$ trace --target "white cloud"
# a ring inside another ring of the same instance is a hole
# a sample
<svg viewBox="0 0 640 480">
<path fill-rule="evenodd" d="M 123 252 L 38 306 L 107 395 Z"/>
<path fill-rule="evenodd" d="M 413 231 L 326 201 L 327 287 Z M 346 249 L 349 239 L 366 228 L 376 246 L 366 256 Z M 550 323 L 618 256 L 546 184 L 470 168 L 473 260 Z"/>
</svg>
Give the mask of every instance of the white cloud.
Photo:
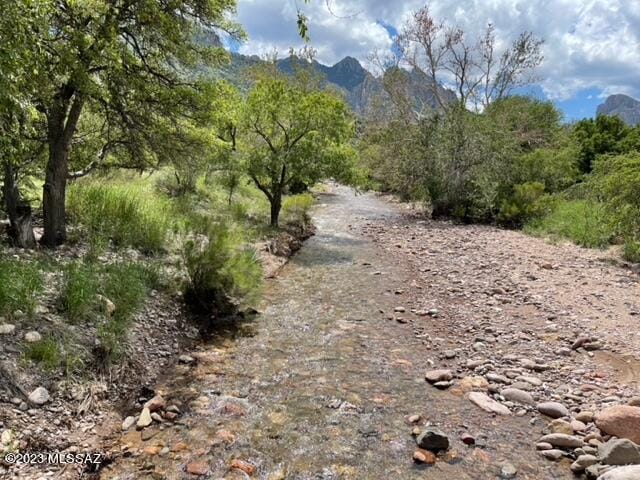
<svg viewBox="0 0 640 480">
<path fill-rule="evenodd" d="M 581 90 L 592 88 L 608 93 L 621 92 L 640 97 L 640 0 L 457 0 L 433 0 L 428 4 L 436 16 L 458 24 L 470 33 L 479 32 L 489 21 L 495 24 L 499 36 L 509 42 L 524 30 L 529 30 L 545 40 L 544 50 L 545 60 L 538 73 L 541 87 L 550 98 L 560 100 L 569 98 Z M 298 6 L 308 16 L 312 45 L 318 52 L 318 60 L 331 65 L 348 54 L 365 62 L 367 55 L 377 49 L 388 49 L 392 43 L 388 33 L 379 23 L 383 22 L 399 29 L 410 13 L 424 5 L 424 0 L 330 0 L 332 14 L 327 10 L 326 0 L 312 0 L 308 6 L 299 0 L 270 0 L 238 0 L 238 17 L 248 33 L 250 40 L 240 48 L 243 53 L 260 54 L 277 50 L 284 54 L 292 47 L 299 47 L 303 45 L 297 35 L 296 14 Z"/>
</svg>

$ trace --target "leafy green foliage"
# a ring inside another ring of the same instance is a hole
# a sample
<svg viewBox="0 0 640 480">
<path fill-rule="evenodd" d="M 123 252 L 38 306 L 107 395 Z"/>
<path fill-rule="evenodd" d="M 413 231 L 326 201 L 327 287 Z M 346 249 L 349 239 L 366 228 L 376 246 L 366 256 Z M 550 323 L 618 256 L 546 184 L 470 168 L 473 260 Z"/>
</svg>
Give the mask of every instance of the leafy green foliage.
<svg viewBox="0 0 640 480">
<path fill-rule="evenodd" d="M 233 314 L 240 307 L 255 301 L 259 293 L 262 279 L 262 270 L 255 251 L 244 246 L 242 235 L 237 229 L 233 229 L 224 224 L 216 224 L 202 218 L 198 231 L 201 233 L 197 238 L 187 241 L 184 247 L 184 260 L 189 279 L 185 294 L 191 304 L 202 311 L 223 315 Z"/>
<path fill-rule="evenodd" d="M 596 159 L 599 155 L 625 153 L 631 146 L 626 139 L 631 130 L 624 123 L 621 119 L 615 116 L 609 116 L 601 115 L 594 119 L 585 119 L 577 122 L 573 129 L 573 135 L 579 147 L 579 153 L 578 160 L 581 171 L 588 174 L 593 168 Z"/>
<path fill-rule="evenodd" d="M 584 200 L 570 200 L 568 201 L 559 201 L 555 207 L 547 216 L 533 221 L 525 226 L 526 232 L 541 236 L 547 236 L 553 239 L 568 239 L 581 246 L 595 248 L 600 248 L 609 244 L 615 234 L 608 224 L 606 207 L 602 204 Z"/>
<path fill-rule="evenodd" d="M 10 318 L 19 310 L 27 314 L 33 314 L 37 301 L 37 296 L 43 291 L 43 277 L 40 265 L 36 262 L 26 262 L 14 260 L 0 260 L 0 315 Z"/>
<path fill-rule="evenodd" d="M 543 184 L 538 182 L 530 182 L 514 186 L 513 194 L 509 200 L 505 200 L 500 209 L 498 219 L 501 223 L 513 226 L 521 226 L 528 221 L 542 216 L 546 212 L 548 205 L 544 202 L 545 196 L 545 188 Z"/>
<path fill-rule="evenodd" d="M 156 253 L 164 249 L 171 224 L 170 205 L 159 197 L 146 194 L 132 187 L 113 184 L 77 183 L 69 189 L 68 206 L 71 219 L 84 227 L 88 233 L 91 242 L 112 241 L 118 246 L 138 248 L 147 253 Z"/>
</svg>

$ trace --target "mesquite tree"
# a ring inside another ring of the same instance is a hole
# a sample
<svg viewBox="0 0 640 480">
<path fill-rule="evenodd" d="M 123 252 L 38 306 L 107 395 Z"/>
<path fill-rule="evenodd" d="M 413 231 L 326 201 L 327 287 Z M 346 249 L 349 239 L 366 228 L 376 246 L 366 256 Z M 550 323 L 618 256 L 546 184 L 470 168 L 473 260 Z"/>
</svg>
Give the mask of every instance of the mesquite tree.
<svg viewBox="0 0 640 480">
<path fill-rule="evenodd" d="M 32 100 L 46 120 L 45 140 L 47 155 L 43 193 L 44 223 L 43 244 L 52 248 L 65 241 L 65 193 L 68 179 L 86 174 L 113 154 L 142 166 L 150 154 L 166 155 L 167 145 L 175 147 L 180 143 L 181 122 L 190 119 L 203 104 L 197 79 L 193 79 L 193 68 L 204 63 L 213 64 L 221 62 L 226 56 L 220 46 L 210 46 L 197 40 L 202 31 L 222 29 L 233 35 L 241 35 L 240 29 L 226 18 L 235 9 L 235 0 L 178 0 L 169 2 L 162 0 L 31 0 L 20 5 L 37 3 L 46 7 L 47 17 L 43 27 L 33 30 L 43 48 L 32 54 L 40 56 L 40 69 L 30 78 L 38 84 Z M 70 174 L 71 151 L 86 112 L 99 117 L 97 130 L 103 143 L 96 149 L 93 159 Z"/>
<path fill-rule="evenodd" d="M 243 128 L 247 133 L 245 160 L 247 174 L 270 202 L 270 219 L 272 227 L 277 227 L 284 193 L 294 182 L 312 184 L 327 177 L 348 178 L 355 154 L 349 143 L 354 133 L 354 123 L 348 105 L 334 93 L 307 88 L 297 80 L 273 76 L 259 79 L 247 97 L 244 115 Z"/>
</svg>

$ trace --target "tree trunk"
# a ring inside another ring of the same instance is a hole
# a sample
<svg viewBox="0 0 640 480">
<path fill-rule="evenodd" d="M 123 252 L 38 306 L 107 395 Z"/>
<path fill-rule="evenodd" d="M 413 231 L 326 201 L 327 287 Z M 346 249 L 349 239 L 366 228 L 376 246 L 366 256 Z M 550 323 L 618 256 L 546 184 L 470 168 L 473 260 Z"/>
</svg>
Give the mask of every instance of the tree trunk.
<svg viewBox="0 0 640 480">
<path fill-rule="evenodd" d="M 26 203 L 22 202 L 16 180 L 16 173 L 9 161 L 6 161 L 4 165 L 4 183 L 3 194 L 6 208 L 10 223 L 8 234 L 13 244 L 18 247 L 30 249 L 35 247 L 36 243 L 32 225 L 31 206 Z"/>
<path fill-rule="evenodd" d="M 50 248 L 54 248 L 66 241 L 66 215 L 65 208 L 66 188 L 68 168 L 68 150 L 62 142 L 53 142 L 49 147 L 49 159 L 46 168 L 46 174 L 43 192 L 44 234 L 42 241 L 44 245 Z"/>
<path fill-rule="evenodd" d="M 281 210 L 282 202 L 282 193 L 277 193 L 279 194 L 274 195 L 270 202 L 271 206 L 270 225 L 276 229 L 279 225 L 279 215 Z"/>
<path fill-rule="evenodd" d="M 47 115 L 47 127 L 48 131 L 47 140 L 49 153 L 43 190 L 44 235 L 41 243 L 50 248 L 54 248 L 66 241 L 66 214 L 65 210 L 66 190 L 68 175 L 68 163 L 72 140 L 77 128 L 83 106 L 83 100 L 71 85 L 67 85 L 62 88 Z"/>
</svg>

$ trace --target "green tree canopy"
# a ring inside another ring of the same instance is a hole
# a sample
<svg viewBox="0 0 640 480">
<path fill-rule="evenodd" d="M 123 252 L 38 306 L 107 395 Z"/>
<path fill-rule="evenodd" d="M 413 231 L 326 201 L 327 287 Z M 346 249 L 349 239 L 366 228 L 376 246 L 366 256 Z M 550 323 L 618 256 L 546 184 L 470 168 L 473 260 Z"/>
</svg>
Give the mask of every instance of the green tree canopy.
<svg viewBox="0 0 640 480">
<path fill-rule="evenodd" d="M 259 79 L 247 97 L 242 127 L 247 131 L 246 159 L 246 171 L 258 188 L 265 194 L 271 205 L 271 224 L 277 227 L 283 194 L 292 183 L 312 184 L 324 178 L 333 177 L 348 180 L 352 170 L 355 153 L 349 142 L 354 134 L 354 123 L 351 113 L 343 100 L 332 92 L 306 89 L 294 79 L 274 77 Z"/>
</svg>

